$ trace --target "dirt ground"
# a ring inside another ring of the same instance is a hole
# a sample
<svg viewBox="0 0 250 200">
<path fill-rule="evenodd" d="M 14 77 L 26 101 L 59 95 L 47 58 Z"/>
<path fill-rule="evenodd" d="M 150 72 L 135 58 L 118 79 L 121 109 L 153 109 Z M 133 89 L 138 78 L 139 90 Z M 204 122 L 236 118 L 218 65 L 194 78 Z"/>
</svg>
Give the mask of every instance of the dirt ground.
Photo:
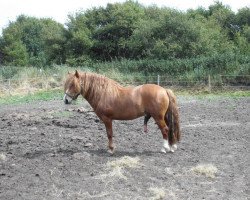
<svg viewBox="0 0 250 200">
<path fill-rule="evenodd" d="M 250 199 L 250 98 L 228 98 L 224 97 L 204 98 L 178 97 L 180 110 L 181 121 L 182 139 L 176 152 L 164 154 L 160 152 L 162 144 L 162 135 L 150 118 L 148 134 L 143 133 L 143 118 L 130 121 L 114 121 L 114 139 L 116 147 L 116 151 L 114 155 L 107 154 L 107 139 L 104 126 L 91 110 L 87 103 L 83 101 L 79 104 L 67 106 L 60 101 L 37 102 L 28 104 L 5 106 L 0 104 L 0 200 L 40 200 L 44 199 L 49 200 L 65 199 L 69 200 L 78 199 L 129 199 L 133 200 L 150 199 L 226 199 L 239 200 Z M 77 108 L 84 106 L 85 112 L 77 112 Z"/>
</svg>

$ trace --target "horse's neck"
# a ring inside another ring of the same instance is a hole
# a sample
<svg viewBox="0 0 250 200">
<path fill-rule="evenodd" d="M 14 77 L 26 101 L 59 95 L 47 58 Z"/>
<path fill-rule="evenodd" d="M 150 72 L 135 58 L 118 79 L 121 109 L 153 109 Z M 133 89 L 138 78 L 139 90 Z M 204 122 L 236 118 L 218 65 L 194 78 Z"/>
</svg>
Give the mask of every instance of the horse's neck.
<svg viewBox="0 0 250 200">
<path fill-rule="evenodd" d="M 85 93 L 84 98 L 87 100 L 94 110 L 96 110 L 97 109 L 100 102 L 104 102 L 108 97 L 107 95 L 110 88 L 108 87 L 115 87 L 112 89 L 116 89 L 114 88 L 119 86 L 114 84 L 113 84 L 109 81 L 104 78 L 99 76 L 90 75 L 89 76 L 88 74 L 83 77 L 84 80 L 82 81 L 85 82 L 85 86 L 82 87 L 85 87 L 84 92 Z"/>
</svg>

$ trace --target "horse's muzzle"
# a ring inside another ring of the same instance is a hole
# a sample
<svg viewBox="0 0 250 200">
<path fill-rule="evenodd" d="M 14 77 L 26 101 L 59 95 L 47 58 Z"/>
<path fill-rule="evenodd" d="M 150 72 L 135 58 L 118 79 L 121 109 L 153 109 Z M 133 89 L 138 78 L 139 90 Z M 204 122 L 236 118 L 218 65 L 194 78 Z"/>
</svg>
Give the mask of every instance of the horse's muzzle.
<svg viewBox="0 0 250 200">
<path fill-rule="evenodd" d="M 69 104 L 69 102 L 66 98 L 64 101 L 65 104 Z"/>
<path fill-rule="evenodd" d="M 64 103 L 66 104 L 70 104 L 72 100 L 72 98 L 67 94 L 65 94 L 63 98 Z"/>
</svg>

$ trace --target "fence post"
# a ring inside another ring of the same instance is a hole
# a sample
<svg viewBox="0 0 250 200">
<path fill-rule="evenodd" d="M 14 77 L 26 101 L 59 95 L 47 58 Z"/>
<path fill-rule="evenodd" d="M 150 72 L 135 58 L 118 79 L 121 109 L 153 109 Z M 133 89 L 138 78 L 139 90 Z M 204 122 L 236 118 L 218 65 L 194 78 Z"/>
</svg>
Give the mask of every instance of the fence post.
<svg viewBox="0 0 250 200">
<path fill-rule="evenodd" d="M 208 89 L 210 93 L 211 91 L 211 78 L 209 73 L 208 78 Z"/>
<path fill-rule="evenodd" d="M 157 78 L 157 84 L 160 85 L 160 75 L 158 75 Z"/>
<path fill-rule="evenodd" d="M 223 85 L 222 75 L 220 73 L 220 80 L 221 88 Z"/>
<path fill-rule="evenodd" d="M 8 92 L 10 96 L 11 94 L 11 83 L 9 78 L 8 80 Z"/>
</svg>

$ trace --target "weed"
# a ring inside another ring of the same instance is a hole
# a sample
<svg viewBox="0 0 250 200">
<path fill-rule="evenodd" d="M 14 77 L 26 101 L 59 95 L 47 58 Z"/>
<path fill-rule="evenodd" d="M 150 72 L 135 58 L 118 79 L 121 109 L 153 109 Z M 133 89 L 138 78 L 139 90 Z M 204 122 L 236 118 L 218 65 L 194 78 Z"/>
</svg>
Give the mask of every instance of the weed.
<svg viewBox="0 0 250 200">
<path fill-rule="evenodd" d="M 149 188 L 149 190 L 154 196 L 150 199 L 155 200 L 160 200 L 165 198 L 166 194 L 163 188 L 162 188 L 153 187 Z"/>
<path fill-rule="evenodd" d="M 203 175 L 209 178 L 215 178 L 215 174 L 216 174 L 218 170 L 214 165 L 210 164 L 200 164 L 196 166 L 192 168 L 191 167 L 191 171 L 197 174 L 198 175 Z"/>
</svg>

